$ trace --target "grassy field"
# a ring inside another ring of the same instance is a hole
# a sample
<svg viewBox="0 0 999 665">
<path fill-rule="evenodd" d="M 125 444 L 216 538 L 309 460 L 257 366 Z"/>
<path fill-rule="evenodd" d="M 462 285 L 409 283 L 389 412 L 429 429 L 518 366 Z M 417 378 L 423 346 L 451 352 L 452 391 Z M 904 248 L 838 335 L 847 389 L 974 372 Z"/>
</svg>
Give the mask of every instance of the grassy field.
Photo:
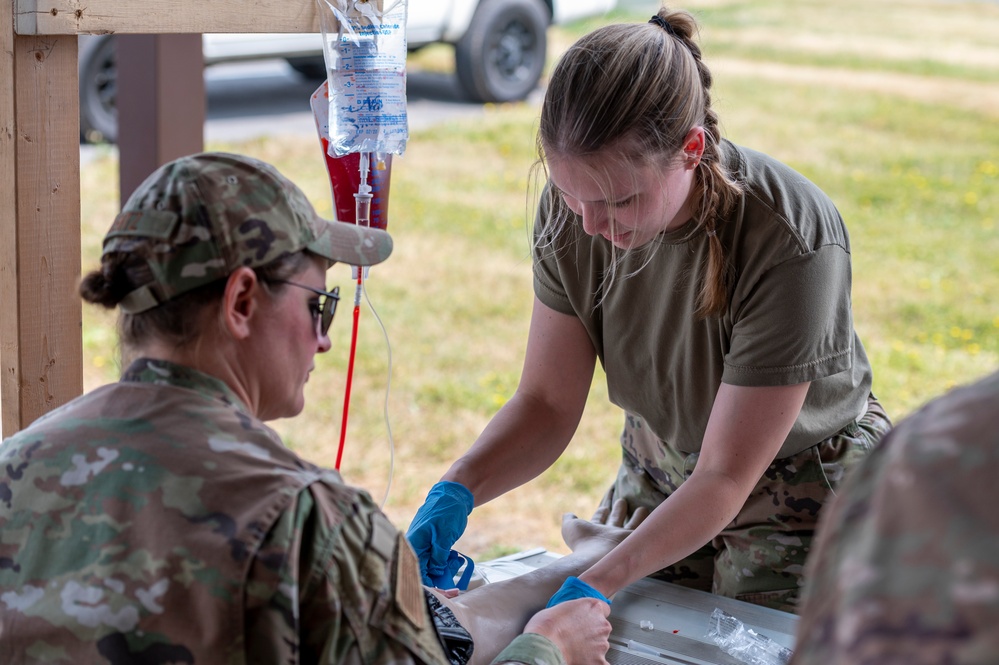
<svg viewBox="0 0 999 665">
<path fill-rule="evenodd" d="M 738 2 L 695 0 L 685 5 L 701 20 L 704 55 L 715 74 L 714 98 L 727 137 L 783 159 L 822 186 L 838 204 L 849 226 L 853 245 L 855 321 L 875 368 L 875 390 L 896 419 L 955 385 L 986 374 L 999 365 L 999 47 L 999 3 L 850 0 L 838 2 L 757 0 Z M 537 109 L 523 104 L 489 107 L 484 118 L 412 133 L 406 154 L 394 164 L 389 218 L 397 249 L 389 263 L 372 270 L 366 291 L 389 332 L 391 355 L 371 310 L 363 308 L 343 475 L 381 499 L 392 477 L 386 510 L 399 525 L 406 525 L 431 484 L 468 445 L 517 385 L 532 298 L 528 238 L 527 172 L 532 160 Z M 535 546 L 564 551 L 557 527 L 562 511 L 589 515 L 613 475 L 618 458 L 619 411 L 609 403 L 599 374 L 577 438 L 554 468 L 532 483 L 475 511 L 461 548 L 478 559 Z M 333 325 L 334 350 L 319 359 L 308 388 L 308 407 L 301 417 L 275 424 L 290 446 L 315 462 L 332 466 L 338 443 L 350 325 L 348 306 Z M 304 188 L 320 211 L 332 215 L 325 174 L 315 140 L 284 137 L 207 147 L 247 153 L 272 162 Z M 109 154 L 83 168 L 83 266 L 95 266 L 101 237 L 116 210 L 116 160 Z M 87 309 L 84 332 L 87 389 L 116 378 L 112 317 Z M 556 51 L 601 22 L 648 19 L 645 12 L 619 14 L 551 33 Z M 329 281 L 352 291 L 347 269 L 337 266 Z M 432 51 L 412 65 L 437 67 L 441 57 Z M 386 403 L 394 446 L 394 467 L 385 418 Z M 391 391 L 385 398 L 391 356 Z"/>
</svg>

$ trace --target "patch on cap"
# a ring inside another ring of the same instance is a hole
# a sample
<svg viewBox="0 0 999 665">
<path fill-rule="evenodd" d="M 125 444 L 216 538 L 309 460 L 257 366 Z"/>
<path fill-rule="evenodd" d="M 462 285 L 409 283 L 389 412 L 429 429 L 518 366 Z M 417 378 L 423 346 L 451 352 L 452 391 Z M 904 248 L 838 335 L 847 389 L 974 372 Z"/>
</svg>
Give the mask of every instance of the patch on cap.
<svg viewBox="0 0 999 665">
<path fill-rule="evenodd" d="M 123 236 L 128 237 L 138 237 L 168 239 L 175 230 L 176 224 L 180 222 L 177 213 L 157 210 L 140 210 L 125 212 L 118 215 L 108 233 L 107 238 Z"/>
</svg>

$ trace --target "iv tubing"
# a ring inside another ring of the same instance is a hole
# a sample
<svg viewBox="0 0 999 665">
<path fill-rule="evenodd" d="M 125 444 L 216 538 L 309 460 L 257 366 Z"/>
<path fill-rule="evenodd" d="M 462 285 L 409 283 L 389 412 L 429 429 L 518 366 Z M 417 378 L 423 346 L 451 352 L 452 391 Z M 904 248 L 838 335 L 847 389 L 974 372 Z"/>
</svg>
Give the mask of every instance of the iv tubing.
<svg viewBox="0 0 999 665">
<path fill-rule="evenodd" d="M 349 357 L 339 444 L 335 465 L 336 471 L 340 470 L 346 435 L 353 373 L 359 324 L 360 303 L 363 286 L 364 269 L 359 266 L 354 266 L 357 273 L 357 284 L 355 292 L 353 314 L 353 325 Z M 368 184 L 368 179 L 370 164 L 370 154 L 361 151 L 359 162 L 360 180 L 357 193 L 355 193 L 355 221 L 360 226 L 370 227 L 370 218 L 371 188 Z"/>
<path fill-rule="evenodd" d="M 339 446 L 335 465 L 336 471 L 340 469 L 346 434 L 354 363 L 356 352 L 361 296 L 363 295 L 384 336 L 388 355 L 388 371 L 383 408 L 383 415 L 386 425 L 389 447 L 389 466 L 387 483 L 381 505 L 383 508 L 390 493 L 394 472 L 395 447 L 388 410 L 392 369 L 391 346 L 385 326 L 370 300 L 363 279 L 366 270 L 354 266 L 357 273 L 357 284 L 354 301 L 353 324 Z M 356 222 L 370 227 L 370 210 L 371 188 L 366 184 L 370 167 L 369 154 L 362 152 L 360 161 L 361 183 L 355 196 L 356 204 Z M 375 159 L 383 159 L 377 155 Z"/>
<path fill-rule="evenodd" d="M 345 443 L 354 364 L 355 360 L 360 308 L 360 296 L 362 288 L 363 272 L 360 268 L 356 268 L 358 276 L 353 309 L 353 324 L 346 381 L 343 410 L 339 445 L 335 465 L 335 469 L 339 472 Z"/>
<path fill-rule="evenodd" d="M 380 506 L 384 508 L 390 493 L 394 471 L 394 460 L 395 452 L 394 439 L 388 411 L 391 386 L 392 364 L 392 349 L 386 328 L 370 299 L 366 287 L 362 287 L 364 297 L 372 314 L 379 325 L 385 341 L 388 360 L 385 394 L 383 404 L 383 415 L 386 427 L 389 446 L 389 464 L 386 489 Z"/>
</svg>

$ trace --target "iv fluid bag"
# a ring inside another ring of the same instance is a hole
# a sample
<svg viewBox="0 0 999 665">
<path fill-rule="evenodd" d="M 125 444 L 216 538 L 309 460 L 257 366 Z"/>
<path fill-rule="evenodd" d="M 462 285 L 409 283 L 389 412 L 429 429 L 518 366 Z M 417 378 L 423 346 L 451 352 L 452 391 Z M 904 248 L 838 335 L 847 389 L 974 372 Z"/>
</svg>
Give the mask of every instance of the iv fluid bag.
<svg viewBox="0 0 999 665">
<path fill-rule="evenodd" d="M 403 154 L 408 136 L 408 126 L 406 110 L 406 35 L 407 4 L 405 0 L 318 0 L 329 88 L 329 154 L 339 156 L 360 152 Z"/>
<path fill-rule="evenodd" d="M 355 194 L 361 188 L 360 152 L 338 156 L 330 149 L 329 102 L 328 81 L 323 81 L 309 99 L 316 124 L 334 202 L 336 219 L 342 222 L 357 223 Z M 387 216 L 392 158 L 391 154 L 374 153 L 369 155 L 368 184 L 372 195 L 368 224 L 374 228 L 387 229 Z"/>
</svg>

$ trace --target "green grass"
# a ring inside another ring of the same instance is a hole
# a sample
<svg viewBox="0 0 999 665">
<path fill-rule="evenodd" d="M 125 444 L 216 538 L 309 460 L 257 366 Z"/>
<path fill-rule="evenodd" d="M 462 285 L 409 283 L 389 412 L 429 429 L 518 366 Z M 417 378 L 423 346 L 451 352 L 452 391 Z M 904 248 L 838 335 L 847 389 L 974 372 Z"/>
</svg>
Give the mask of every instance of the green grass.
<svg viewBox="0 0 999 665">
<path fill-rule="evenodd" d="M 952 387 L 993 371 L 999 363 L 999 86 L 999 4 L 989 3 L 875 1 L 817 2 L 697 0 L 686 5 L 702 22 L 703 55 L 715 74 L 714 98 L 727 137 L 787 161 L 825 189 L 837 203 L 849 227 L 853 246 L 855 322 L 875 368 L 875 390 L 896 419 Z M 407 151 L 393 166 L 389 228 L 398 247 L 391 261 L 372 270 L 367 290 L 387 328 L 392 346 L 392 385 L 388 408 L 395 445 L 392 489 L 386 510 L 398 524 L 407 523 L 430 485 L 468 445 L 517 386 L 532 301 L 527 174 L 534 157 L 535 107 L 512 104 L 488 107 L 483 117 L 412 132 Z M 520 490 L 476 510 L 462 549 L 481 558 L 537 545 L 560 550 L 559 515 L 566 510 L 588 515 L 613 477 L 618 459 L 619 410 L 610 405 L 598 371 L 583 424 L 568 452 L 549 472 Z M 386 490 L 390 454 L 383 412 L 388 361 L 384 339 L 370 310 L 363 309 L 343 475 L 380 499 Z M 307 457 L 330 466 L 336 455 L 350 330 L 349 305 L 333 327 L 333 351 L 321 357 L 308 387 L 308 407 L 301 417 L 275 424 L 290 445 Z M 245 152 L 272 162 L 301 185 L 322 213 L 331 214 L 327 182 L 316 141 L 283 137 L 207 147 Z M 95 266 L 101 238 L 115 211 L 116 160 L 112 151 L 83 169 L 83 266 Z M 84 344 L 87 388 L 115 379 L 112 318 L 89 308 L 85 310 Z M 556 51 L 601 22 L 646 19 L 649 15 L 621 13 L 551 32 Z M 349 275 L 337 266 L 330 280 L 351 291 Z M 441 68 L 440 49 L 426 54 L 428 69 Z"/>
</svg>

